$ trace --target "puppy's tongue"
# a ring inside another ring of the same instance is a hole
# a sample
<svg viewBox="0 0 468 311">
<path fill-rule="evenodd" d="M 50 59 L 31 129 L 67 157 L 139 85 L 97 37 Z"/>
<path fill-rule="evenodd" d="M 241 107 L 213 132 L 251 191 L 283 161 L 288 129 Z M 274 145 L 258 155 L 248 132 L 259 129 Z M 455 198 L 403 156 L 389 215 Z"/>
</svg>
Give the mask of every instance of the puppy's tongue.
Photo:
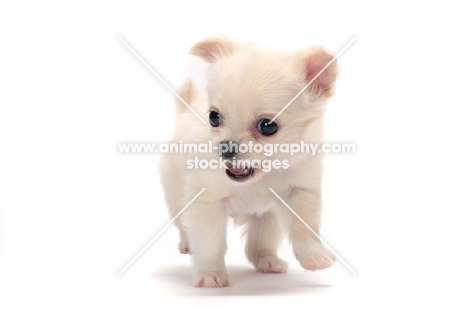
<svg viewBox="0 0 468 311">
<path fill-rule="evenodd" d="M 228 167 L 229 172 L 234 175 L 244 175 L 248 173 L 248 168 L 239 167 L 235 167 L 231 164 L 229 164 Z"/>
</svg>

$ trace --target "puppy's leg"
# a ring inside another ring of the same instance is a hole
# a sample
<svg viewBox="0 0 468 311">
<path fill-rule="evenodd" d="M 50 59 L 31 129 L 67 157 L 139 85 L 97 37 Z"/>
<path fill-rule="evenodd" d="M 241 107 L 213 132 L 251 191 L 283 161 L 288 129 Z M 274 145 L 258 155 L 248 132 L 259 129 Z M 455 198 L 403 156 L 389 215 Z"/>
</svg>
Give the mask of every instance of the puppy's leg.
<svg viewBox="0 0 468 311">
<path fill-rule="evenodd" d="M 291 239 L 295 256 L 304 268 L 310 270 L 317 270 L 330 267 L 336 260 L 335 256 L 329 251 L 322 246 L 320 241 L 297 217 L 293 217 L 291 225 Z M 321 198 L 320 189 L 312 190 L 296 189 L 288 203 L 304 221 L 319 235 L 321 212 Z"/>
<path fill-rule="evenodd" d="M 247 240 L 245 249 L 248 260 L 260 271 L 264 273 L 285 273 L 287 270 L 287 263 L 281 259 L 277 257 L 277 249 L 282 237 L 282 231 L 278 222 L 277 215 L 272 211 L 268 211 L 261 215 L 253 215 L 249 216 L 247 231 Z"/>
<path fill-rule="evenodd" d="M 178 245 L 179 252 L 182 254 L 190 254 L 191 250 L 190 246 L 185 227 L 182 224 L 182 217 L 178 217 L 174 222 L 176 226 L 179 230 L 180 241 Z M 166 200 L 169 207 L 169 212 L 170 210 L 171 217 L 175 217 L 180 211 L 183 207 L 183 201 L 177 196 L 172 196 Z"/>
<path fill-rule="evenodd" d="M 161 159 L 161 164 L 160 168 L 161 176 L 162 183 L 165 194 L 166 201 L 171 217 L 175 217 L 180 211 L 183 207 L 184 203 L 180 195 L 180 186 L 183 179 L 178 175 L 177 171 L 174 167 L 173 159 L 168 154 L 164 154 Z M 175 226 L 179 229 L 180 241 L 178 247 L 181 254 L 190 254 L 190 247 L 185 229 L 181 222 L 181 216 L 175 220 Z"/>
<path fill-rule="evenodd" d="M 179 230 L 180 241 L 178 245 L 179 252 L 182 254 L 190 254 L 191 252 L 191 250 L 187 235 L 184 228 L 183 227 L 180 222 L 180 218 L 175 221 L 177 228 L 178 226 Z"/>
<path fill-rule="evenodd" d="M 195 201 L 184 213 L 183 224 L 187 228 L 188 238 L 190 242 L 194 269 L 193 283 L 195 287 L 222 287 L 230 285 L 230 282 L 226 270 L 224 258 L 227 248 L 226 239 L 227 216 L 225 213 L 223 207 L 216 204 L 199 201 Z"/>
</svg>

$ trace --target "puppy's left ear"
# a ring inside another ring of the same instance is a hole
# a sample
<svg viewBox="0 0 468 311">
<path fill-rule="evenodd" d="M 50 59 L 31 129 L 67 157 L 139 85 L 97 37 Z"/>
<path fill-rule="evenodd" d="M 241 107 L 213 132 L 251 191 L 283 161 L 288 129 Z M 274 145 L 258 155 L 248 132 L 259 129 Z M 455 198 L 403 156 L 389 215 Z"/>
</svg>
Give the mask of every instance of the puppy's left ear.
<svg viewBox="0 0 468 311">
<path fill-rule="evenodd" d="M 313 78 L 314 80 L 309 87 L 311 92 L 319 96 L 330 97 L 334 94 L 335 84 L 339 69 L 336 59 L 331 62 L 334 56 L 322 47 L 314 47 L 306 51 L 305 56 L 306 80 L 308 84 Z M 324 71 L 323 69 L 328 65 L 328 66 Z"/>
<path fill-rule="evenodd" d="M 224 56 L 229 55 L 233 53 L 235 49 L 235 43 L 228 38 L 224 36 L 216 36 L 197 43 L 190 49 L 189 53 L 196 56 L 202 58 L 205 62 L 209 63 L 213 63 L 218 59 Z"/>
</svg>

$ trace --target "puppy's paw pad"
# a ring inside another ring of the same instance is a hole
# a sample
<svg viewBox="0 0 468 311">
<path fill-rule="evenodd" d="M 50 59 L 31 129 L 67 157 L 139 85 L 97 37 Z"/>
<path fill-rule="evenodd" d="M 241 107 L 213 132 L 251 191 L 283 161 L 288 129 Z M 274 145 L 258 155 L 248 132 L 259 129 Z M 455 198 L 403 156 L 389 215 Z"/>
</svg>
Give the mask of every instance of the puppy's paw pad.
<svg viewBox="0 0 468 311">
<path fill-rule="evenodd" d="M 231 285 L 227 273 L 223 272 L 211 272 L 207 273 L 204 273 L 200 274 L 195 277 L 193 282 L 195 287 L 208 287 L 212 288 L 225 287 Z"/>
<path fill-rule="evenodd" d="M 328 268 L 333 265 L 337 258 L 329 251 L 323 248 L 315 250 L 302 258 L 299 258 L 300 263 L 305 269 L 314 271 L 323 269 Z"/>
<path fill-rule="evenodd" d="M 191 254 L 191 250 L 188 241 L 184 240 L 182 241 L 180 241 L 178 246 L 180 254 Z"/>
<path fill-rule="evenodd" d="M 288 266 L 286 262 L 276 256 L 266 256 L 262 258 L 258 261 L 257 268 L 260 272 L 267 273 L 286 273 L 288 268 Z"/>
</svg>

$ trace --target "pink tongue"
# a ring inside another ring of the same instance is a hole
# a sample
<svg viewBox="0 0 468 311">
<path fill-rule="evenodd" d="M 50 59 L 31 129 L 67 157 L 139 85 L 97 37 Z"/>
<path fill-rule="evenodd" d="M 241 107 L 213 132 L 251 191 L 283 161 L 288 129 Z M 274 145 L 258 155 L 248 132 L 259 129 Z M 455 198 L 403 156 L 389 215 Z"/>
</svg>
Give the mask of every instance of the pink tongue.
<svg viewBox="0 0 468 311">
<path fill-rule="evenodd" d="M 232 174 L 237 175 L 242 175 L 246 173 L 246 169 L 242 168 L 238 168 L 230 167 L 229 170 Z"/>
</svg>

